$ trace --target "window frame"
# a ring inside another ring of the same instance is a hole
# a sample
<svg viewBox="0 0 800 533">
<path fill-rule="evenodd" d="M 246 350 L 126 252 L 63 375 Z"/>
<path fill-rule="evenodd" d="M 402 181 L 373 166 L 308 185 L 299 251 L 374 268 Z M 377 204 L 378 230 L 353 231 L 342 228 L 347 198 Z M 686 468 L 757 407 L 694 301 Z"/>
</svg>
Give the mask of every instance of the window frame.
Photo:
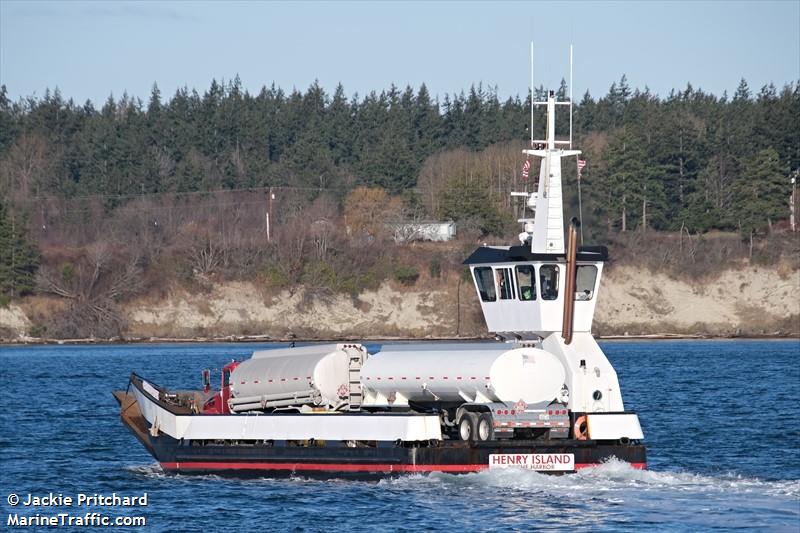
<svg viewBox="0 0 800 533">
<path fill-rule="evenodd" d="M 493 267 L 475 267 L 473 270 L 473 277 L 476 288 L 477 289 L 482 302 L 492 303 L 498 300 L 497 288 L 495 285 L 495 276 Z M 487 271 L 490 273 L 491 287 L 492 292 L 491 298 L 488 291 L 484 289 L 484 280 L 481 276 L 481 273 Z M 486 297 L 483 297 L 485 293 Z"/>
<path fill-rule="evenodd" d="M 539 273 L 538 277 L 540 288 L 539 286 L 541 300 L 546 301 L 553 301 L 558 300 L 559 295 L 560 273 L 560 269 L 558 264 L 543 264 L 538 267 Z M 544 280 L 542 276 L 543 269 L 551 269 L 555 272 L 554 296 L 549 297 L 550 292 L 544 290 Z"/>
<path fill-rule="evenodd" d="M 592 264 L 586 264 L 582 265 L 578 264 L 576 270 L 575 295 L 575 301 L 591 301 L 595 294 L 595 288 L 597 284 L 597 279 L 599 271 L 596 265 Z M 578 295 L 582 293 L 578 289 L 578 272 L 583 268 L 594 268 L 594 275 L 592 279 L 591 291 L 590 292 L 588 298 L 578 298 Z"/>
<path fill-rule="evenodd" d="M 513 273 L 513 267 L 496 267 L 494 268 L 497 287 L 497 295 L 499 300 L 512 300 L 516 299 L 515 283 Z M 500 277 L 502 277 L 505 284 L 505 289 L 506 297 L 503 296 L 503 291 L 501 290 Z"/>
<path fill-rule="evenodd" d="M 517 292 L 517 300 L 524 302 L 536 301 L 538 292 L 536 280 L 537 276 L 535 267 L 531 264 L 525 264 L 515 266 L 516 285 L 518 289 Z M 522 299 L 522 293 L 523 287 L 520 281 L 520 269 L 530 269 L 530 283 L 529 288 L 531 289 L 532 297 L 528 299 Z"/>
</svg>

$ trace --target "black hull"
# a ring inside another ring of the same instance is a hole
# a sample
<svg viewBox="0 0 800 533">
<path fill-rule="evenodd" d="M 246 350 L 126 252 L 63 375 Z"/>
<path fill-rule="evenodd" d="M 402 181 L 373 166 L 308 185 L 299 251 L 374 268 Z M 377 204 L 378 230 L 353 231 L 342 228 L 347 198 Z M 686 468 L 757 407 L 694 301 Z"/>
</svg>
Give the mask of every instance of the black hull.
<svg viewBox="0 0 800 533">
<path fill-rule="evenodd" d="M 646 468 L 645 446 L 639 444 L 604 444 L 591 441 L 570 441 L 554 444 L 531 441 L 498 441 L 474 444 L 457 441 L 446 441 L 434 446 L 406 447 L 392 443 L 377 443 L 376 447 L 352 448 L 344 446 L 331 447 L 271 445 L 271 446 L 223 444 L 201 446 L 196 443 L 182 443 L 164 435 L 151 438 L 150 443 L 154 456 L 165 471 L 178 473 L 230 475 L 240 477 L 280 477 L 291 476 L 375 478 L 404 474 L 433 472 L 464 473 L 476 472 L 489 469 L 490 454 L 574 454 L 575 469 L 597 466 L 613 458 L 626 461 L 636 468 Z"/>
<path fill-rule="evenodd" d="M 596 466 L 612 459 L 624 461 L 639 469 L 646 468 L 646 453 L 644 444 L 565 439 L 545 441 L 535 440 L 498 440 L 479 443 L 459 441 L 414 444 L 376 441 L 349 446 L 342 442 L 288 441 L 255 442 L 178 440 L 160 432 L 154 436 L 133 397 L 121 391 L 115 394 L 120 404 L 122 421 L 158 462 L 165 472 L 188 474 L 212 474 L 240 477 L 286 477 L 299 475 L 306 477 L 371 479 L 406 474 L 433 472 L 460 473 L 478 472 L 488 469 L 492 454 L 515 456 L 535 454 L 571 454 L 574 460 L 569 471 Z M 556 465 L 543 465 L 535 469 L 544 473 L 566 473 Z"/>
</svg>

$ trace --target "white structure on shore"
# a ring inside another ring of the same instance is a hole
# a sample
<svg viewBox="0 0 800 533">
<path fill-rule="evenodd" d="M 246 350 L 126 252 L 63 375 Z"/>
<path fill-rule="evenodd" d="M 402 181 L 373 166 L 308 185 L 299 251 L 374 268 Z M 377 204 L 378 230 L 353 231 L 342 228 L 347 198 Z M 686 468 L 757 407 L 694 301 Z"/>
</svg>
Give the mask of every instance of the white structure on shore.
<svg viewBox="0 0 800 533">
<path fill-rule="evenodd" d="M 388 226 L 392 232 L 394 241 L 396 242 L 429 241 L 443 242 L 453 240 L 456 236 L 456 223 L 453 221 L 421 221 L 413 222 L 405 222 L 389 224 Z"/>
</svg>

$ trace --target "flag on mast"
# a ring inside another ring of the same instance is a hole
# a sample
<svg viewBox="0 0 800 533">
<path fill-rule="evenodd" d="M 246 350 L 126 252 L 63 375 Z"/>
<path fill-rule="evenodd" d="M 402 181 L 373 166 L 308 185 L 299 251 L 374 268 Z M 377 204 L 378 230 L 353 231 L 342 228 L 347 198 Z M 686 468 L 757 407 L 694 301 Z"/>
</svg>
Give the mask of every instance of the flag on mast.
<svg viewBox="0 0 800 533">
<path fill-rule="evenodd" d="M 578 159 L 577 162 L 577 177 L 579 181 L 581 177 L 581 173 L 583 169 L 586 165 L 586 161 L 584 160 Z"/>
<path fill-rule="evenodd" d="M 523 165 L 522 170 L 522 179 L 526 181 L 529 177 L 529 173 L 531 165 L 530 160 L 528 159 L 527 158 Z"/>
</svg>

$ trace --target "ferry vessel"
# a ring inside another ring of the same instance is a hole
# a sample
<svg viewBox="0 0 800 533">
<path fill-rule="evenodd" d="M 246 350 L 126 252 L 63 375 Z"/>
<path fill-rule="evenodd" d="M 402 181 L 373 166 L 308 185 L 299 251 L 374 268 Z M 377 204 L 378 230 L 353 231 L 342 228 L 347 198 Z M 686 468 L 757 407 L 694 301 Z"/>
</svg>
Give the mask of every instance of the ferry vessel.
<svg viewBox="0 0 800 533">
<path fill-rule="evenodd" d="M 370 353 L 362 343 L 340 343 L 256 351 L 249 360 L 231 362 L 222 369 L 219 390 L 211 390 L 210 371 L 203 371 L 203 391 L 171 391 L 132 373 L 127 391 L 115 391 L 123 422 L 167 472 L 266 476 L 295 475 L 338 477 L 373 477 L 429 471 L 460 473 L 499 468 L 524 468 L 551 473 L 571 472 L 615 458 L 639 468 L 646 468 L 644 438 L 637 414 L 624 408 L 617 374 L 590 332 L 607 248 L 578 246 L 578 221 L 573 219 L 565 232 L 562 199 L 562 159 L 581 155 L 569 141 L 555 140 L 555 109 L 562 104 L 551 90 L 546 101 L 532 104 L 547 106 L 546 139 L 534 140 L 524 154 L 541 162 L 536 191 L 518 193 L 534 216 L 518 220 L 523 224 L 519 246 L 482 246 L 466 259 L 489 332 L 496 334 L 495 342 L 386 344 Z"/>
</svg>

